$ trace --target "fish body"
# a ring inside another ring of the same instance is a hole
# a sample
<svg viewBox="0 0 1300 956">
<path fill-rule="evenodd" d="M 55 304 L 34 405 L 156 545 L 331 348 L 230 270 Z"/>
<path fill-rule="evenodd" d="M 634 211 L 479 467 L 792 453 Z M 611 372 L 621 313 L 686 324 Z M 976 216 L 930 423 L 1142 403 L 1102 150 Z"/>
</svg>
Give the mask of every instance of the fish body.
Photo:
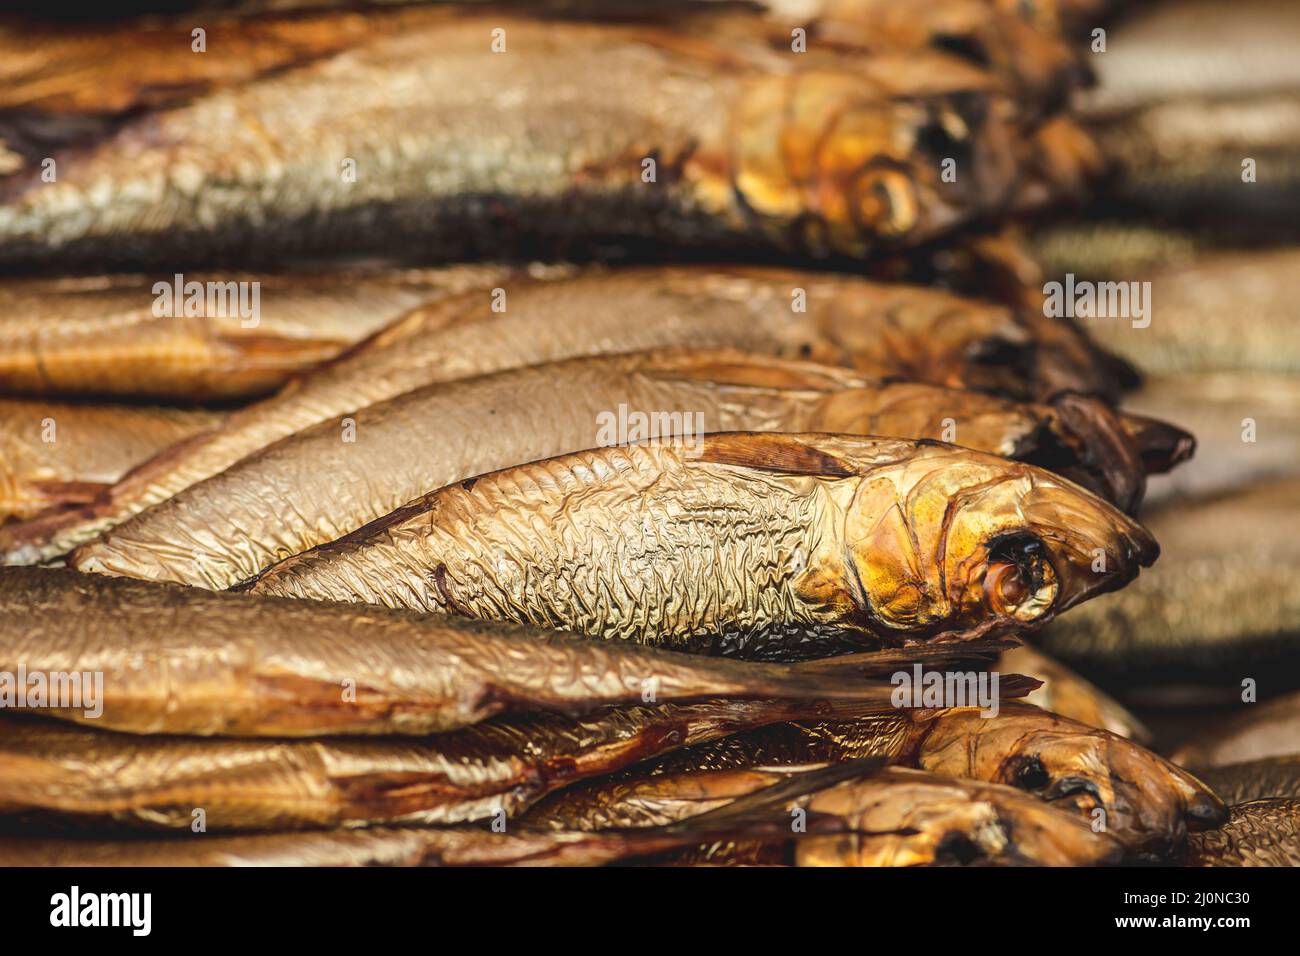
<svg viewBox="0 0 1300 956">
<path fill-rule="evenodd" d="M 0 261 L 9 266 L 111 261 L 121 266 L 287 262 L 344 248 L 353 254 L 418 251 L 423 262 L 476 258 L 510 249 L 521 259 L 672 246 L 698 253 L 779 251 L 860 258 L 934 238 L 965 222 L 997 215 L 1013 202 L 1024 166 L 1014 103 L 987 74 L 950 59 L 947 69 L 918 69 L 903 55 L 858 58 L 850 63 L 725 43 L 648 27 L 574 22 L 560 25 L 507 14 L 428 9 L 395 31 L 377 31 L 337 53 L 243 83 L 219 87 L 175 106 L 130 114 L 98 134 L 53 151 L 59 178 L 47 183 L 33 162 L 0 181 Z M 939 160 L 958 157 L 965 171 L 955 182 L 942 182 Z"/>
<path fill-rule="evenodd" d="M 1295 653 L 1299 612 L 1293 570 L 1300 565 L 1300 545 L 1294 533 L 1294 516 L 1300 508 L 1300 481 L 1281 479 L 1197 500 L 1175 503 L 1144 516 L 1144 522 L 1163 544 L 1165 558 L 1140 587 L 1082 607 L 1045 630 L 1038 644 L 1048 653 L 1108 686 L 1137 687 L 1152 685 L 1186 684 L 1217 689 L 1219 693 L 1238 700 L 1243 677 L 1268 678 L 1275 687 L 1296 687 Z M 1241 455 L 1250 455 L 1249 445 L 1242 445 Z"/>
<path fill-rule="evenodd" d="M 378 738 L 262 739 L 136 735 L 21 717 L 6 717 L 0 737 L 0 815 L 38 822 L 105 827 L 188 830 L 201 808 L 209 831 L 310 829 L 379 824 L 454 824 L 517 815 L 546 793 L 577 780 L 612 772 L 656 754 L 775 721 L 837 712 L 837 706 L 824 700 L 793 702 L 754 700 L 607 708 L 578 718 L 544 715 L 490 720 L 459 731 L 422 738 Z M 847 704 L 848 711 L 891 706 Z"/>
<path fill-rule="evenodd" d="M 297 737 L 332 735 L 421 735 L 457 730 L 500 714 L 545 712 L 575 715 L 607 705 L 726 698 L 842 699 L 888 703 L 890 689 L 865 678 L 859 664 L 810 669 L 677 655 L 648 648 L 588 641 L 551 631 L 414 614 L 373 607 L 281 600 L 78 574 L 64 569 L 9 569 L 0 574 L 0 674 L 13 675 L 104 674 L 103 686 L 92 701 L 87 687 L 77 705 L 48 710 L 49 715 L 123 732 L 206 736 Z"/>
<path fill-rule="evenodd" d="M 1232 807 L 1230 819 L 1222 828 L 1193 835 L 1190 839 L 1183 858 L 1184 866 L 1266 867 L 1300 867 L 1300 800 L 1292 798 L 1273 798 L 1249 801 Z"/>
<path fill-rule="evenodd" d="M 254 397 L 274 390 L 299 372 L 333 358 L 415 306 L 504 277 L 506 270 L 483 266 L 463 266 L 438 270 L 346 271 L 336 274 L 290 276 L 252 273 L 95 276 L 46 279 L 11 279 L 0 283 L 0 391 L 23 395 L 112 396 L 186 402 L 223 402 Z"/>
<path fill-rule="evenodd" d="M 489 291 L 471 292 L 415 310 L 344 357 L 268 399 L 232 414 L 222 428 L 144 464 L 94 505 L 61 511 L 0 534 L 0 548 L 8 563 L 31 563 L 56 557 L 141 510 L 223 470 L 266 445 L 318 423 L 430 384 L 571 357 L 672 347 L 733 347 L 773 355 L 848 366 L 876 379 L 904 378 L 951 387 L 966 387 L 1015 395 L 1025 388 L 1025 368 L 1037 365 L 1035 340 L 1008 309 L 931 290 L 807 272 L 734 268 L 668 267 L 590 273 L 567 280 L 523 280 L 502 285 L 504 312 Z"/>
<path fill-rule="evenodd" d="M 911 769 L 891 768 L 809 793 L 805 787 L 823 771 L 787 774 L 752 771 L 715 771 L 670 778 L 661 777 L 623 790 L 611 789 L 594 802 L 564 801 L 528 818 L 536 824 L 567 824 L 579 830 L 598 830 L 607 825 L 635 827 L 685 820 L 699 827 L 763 823 L 789 831 L 792 815 L 801 810 L 808 820 L 809 835 L 798 839 L 733 838 L 708 844 L 676 861 L 700 864 L 770 863 L 803 866 L 1036 865 L 1084 865 L 1119 861 L 1123 848 L 1109 835 L 1093 832 L 1086 823 L 1008 787 L 940 777 Z"/>
<path fill-rule="evenodd" d="M 570 629 L 586 635 L 743 656 L 823 655 L 846 640 L 876 645 L 1034 625 L 1101 590 L 1122 586 L 1159 553 L 1155 542 L 1138 524 L 1076 486 L 1029 466 L 937 443 L 839 436 L 732 433 L 709 436 L 690 449 L 670 440 L 593 450 L 512 468 L 433 492 L 355 533 L 276 564 L 248 583 L 254 593 L 362 602 Z M 1096 549 L 1108 556 L 1104 572 L 1094 571 Z"/>
<path fill-rule="evenodd" d="M 0 399 L 0 521 L 26 519 L 48 508 L 88 503 L 140 462 L 219 423 L 223 417 L 217 412 L 128 405 L 94 405 L 34 400 Z"/>
<path fill-rule="evenodd" d="M 621 781 L 720 770 L 764 770 L 782 773 L 810 765 L 877 757 L 946 777 L 1017 787 L 1092 824 L 1098 821 L 1137 856 L 1158 857 L 1181 845 L 1188 831 L 1221 824 L 1227 814 L 1223 802 L 1208 786 L 1186 771 L 1129 740 L 1024 703 L 1004 702 L 996 716 L 986 716 L 977 707 L 925 709 L 875 713 L 847 718 L 777 724 L 671 753 L 619 775 L 611 782 L 592 782 L 554 796 L 546 806 L 563 804 L 568 793 L 580 803 Z"/>
<path fill-rule="evenodd" d="M 1106 486 L 1106 443 L 1052 406 L 1015 403 L 987 395 L 900 381 L 881 385 L 848 370 L 738 352 L 694 349 L 607 357 L 587 357 L 428 386 L 304 430 L 163 501 L 75 551 L 68 563 L 80 570 L 178 582 L 213 588 L 231 587 L 280 560 L 354 531 L 431 490 L 516 464 L 643 438 L 679 436 L 687 445 L 718 431 L 832 432 L 937 439 L 948 436 L 966 447 L 1028 461 L 1042 454 L 1060 471 L 1095 488 Z M 1146 423 L 1126 422 L 1134 440 Z M 351 427 L 358 441 L 341 441 Z"/>
</svg>

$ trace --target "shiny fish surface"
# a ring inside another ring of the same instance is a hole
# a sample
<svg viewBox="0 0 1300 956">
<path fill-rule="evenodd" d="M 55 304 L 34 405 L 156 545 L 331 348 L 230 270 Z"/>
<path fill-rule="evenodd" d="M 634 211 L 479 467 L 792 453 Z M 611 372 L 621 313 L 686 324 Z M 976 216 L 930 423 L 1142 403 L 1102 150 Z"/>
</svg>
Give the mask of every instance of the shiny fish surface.
<svg viewBox="0 0 1300 956">
<path fill-rule="evenodd" d="M 256 736 L 315 736 L 331 734 L 424 734 L 459 729 L 497 714 L 542 711 L 576 714 L 609 704 L 727 697 L 888 701 L 889 693 L 863 676 L 873 670 L 851 660 L 817 669 L 682 656 L 634 646 L 585 641 L 551 631 L 398 612 L 376 607 L 279 600 L 85 575 L 62 569 L 10 569 L 0 572 L 0 673 L 103 673 L 106 680 L 96 702 L 51 713 L 102 728 L 141 733 Z M 892 668 L 906 666 L 907 654 L 901 650 Z"/>
<path fill-rule="evenodd" d="M 222 415 L 216 412 L 127 405 L 97 405 L 35 400 L 0 399 L 0 521 L 29 518 L 47 508 L 88 503 L 138 463 L 221 422 Z"/>
<path fill-rule="evenodd" d="M 1272 867 L 1300 867 L 1300 800 L 1288 798 L 1274 798 L 1251 801 L 1232 807 L 1229 821 L 1220 829 L 1192 835 L 1188 842 L 1183 862 L 1189 866 Z"/>
<path fill-rule="evenodd" d="M 837 706 L 824 701 L 755 700 L 610 708 L 577 718 L 548 715 L 495 719 L 455 732 L 424 738 L 241 739 L 135 735 L 7 716 L 0 731 L 0 814 L 97 826 L 189 830 L 195 809 L 203 809 L 209 831 L 295 829 L 392 823 L 453 824 L 516 815 L 547 792 L 586 777 L 608 773 L 669 750 L 775 721 L 836 712 Z M 848 709 L 890 707 L 853 703 Z"/>
<path fill-rule="evenodd" d="M 1036 341 L 1007 309 L 921 288 L 812 273 L 775 270 L 670 267 L 597 272 L 564 281 L 526 280 L 504 286 L 506 312 L 497 312 L 486 289 L 417 309 L 345 357 L 267 400 L 233 414 L 221 429 L 143 465 L 95 505 L 59 512 L 18 528 L 0 531 L 0 549 L 8 563 L 31 563 L 56 557 L 137 512 L 223 470 L 266 445 L 302 429 L 429 384 L 565 358 L 675 346 L 736 348 L 853 367 L 868 376 L 906 378 L 934 384 L 1014 393 L 1024 389 L 1024 367 L 1038 368 Z M 1062 371 L 1085 391 L 1096 376 L 1087 370 Z M 794 308 L 802 291 L 804 312 Z"/>
<path fill-rule="evenodd" d="M 439 270 L 359 272 L 297 277 L 241 273 L 183 273 L 179 298 L 174 275 L 0 280 L 0 392 L 33 395 L 77 396 L 96 395 L 192 402 L 226 401 L 263 395 L 286 382 L 293 374 L 331 359 L 415 306 L 506 276 L 504 268 L 465 266 Z"/>
<path fill-rule="evenodd" d="M 1214 687 L 1236 699 L 1245 677 L 1266 678 L 1295 687 L 1300 598 L 1295 587 L 1295 568 L 1300 565 L 1300 542 L 1294 532 L 1295 516 L 1300 509 L 1300 481 L 1290 479 L 1263 483 L 1208 498 L 1175 503 L 1144 516 L 1144 522 L 1162 544 L 1165 556 L 1156 569 L 1143 577 L 1142 586 L 1089 603 L 1045 629 L 1039 642 L 1046 652 L 1111 686 L 1189 682 Z"/>
<path fill-rule="evenodd" d="M 432 493 L 348 536 L 274 565 L 249 584 L 254 593 L 363 602 L 569 629 L 587 635 L 741 656 L 820 656 L 845 640 L 869 645 L 938 638 L 951 639 L 1039 624 L 1096 593 L 1124 585 L 1159 554 L 1154 538 L 1111 506 L 1058 477 L 1026 465 L 937 443 L 841 436 L 713 434 L 689 449 L 671 440 L 582 452 L 497 472 Z M 1106 555 L 1105 571 L 1093 571 L 1096 548 Z"/>
<path fill-rule="evenodd" d="M 940 775 L 1014 786 L 1092 823 L 1102 811 L 1108 831 L 1137 853 L 1160 855 L 1182 842 L 1187 830 L 1216 825 L 1224 819 L 1224 805 L 1211 789 L 1186 771 L 1137 744 L 1109 732 L 1022 703 L 1004 702 L 996 716 L 984 716 L 978 708 L 927 709 L 774 725 L 673 752 L 616 776 L 617 780 L 725 769 L 785 769 L 879 756 Z M 602 789 L 599 781 L 566 791 L 579 795 Z M 561 803 L 566 795 L 558 794 L 548 805 Z"/>
<path fill-rule="evenodd" d="M 417 249 L 424 262 L 514 251 L 523 256 L 631 246 L 741 252 L 780 251 L 861 257 L 936 237 L 967 221 L 997 215 L 1015 200 L 1024 167 L 1013 100 L 997 93 L 993 79 L 955 59 L 927 69 L 899 56 L 860 57 L 845 65 L 813 56 L 805 68 L 786 52 L 733 46 L 646 27 L 536 21 L 528 18 L 434 9 L 390 34 L 382 31 L 323 59 L 200 96 L 187 103 L 126 117 L 102 135 L 53 151 L 61 175 L 49 184 L 31 164 L 0 180 L 0 264 L 115 262 L 122 265 L 275 262 L 346 248 L 350 254 Z M 960 155 L 966 173 L 953 184 L 940 181 L 939 159 Z M 505 52 L 493 51 L 494 29 L 504 31 Z"/>
<path fill-rule="evenodd" d="M 792 810 L 800 808 L 808 815 L 810 835 L 794 841 L 738 837 L 707 845 L 686 859 L 693 863 L 771 863 L 807 866 L 1030 865 L 1083 865 L 1118 862 L 1123 849 L 1111 836 L 1095 832 L 1084 822 L 1011 788 L 966 780 L 953 780 L 909 769 L 892 768 L 809 793 L 803 788 L 822 771 L 786 775 L 748 771 L 721 771 L 655 779 L 629 789 L 611 789 L 596 803 L 553 806 L 553 821 L 593 831 L 609 825 L 628 827 L 653 825 L 653 821 L 688 820 L 716 803 L 717 807 L 692 821 L 698 826 L 767 824 L 788 831 Z M 529 815 L 533 822 L 547 822 L 545 817 Z"/>
<path fill-rule="evenodd" d="M 693 442 L 704 432 L 732 431 L 828 432 L 940 439 L 948 424 L 962 446 L 1028 461 L 1042 455 L 1056 470 L 1099 490 L 1111 479 L 1107 439 L 1052 406 L 1019 404 L 989 396 L 914 383 L 877 384 L 846 370 L 736 352 L 697 349 L 601 358 L 583 358 L 426 387 L 299 432 L 156 505 L 77 550 L 68 563 L 81 570 L 228 588 L 278 561 L 351 532 L 435 488 L 516 464 L 645 437 L 652 428 Z M 1135 443 L 1148 431 L 1145 420 L 1120 421 Z M 1191 437 L 1166 432 L 1164 459 L 1173 459 L 1178 441 Z M 360 441 L 340 441 L 350 422 Z M 1114 467 L 1144 469 L 1120 456 Z M 1140 475 L 1124 475 L 1122 482 L 1143 481 Z"/>
</svg>

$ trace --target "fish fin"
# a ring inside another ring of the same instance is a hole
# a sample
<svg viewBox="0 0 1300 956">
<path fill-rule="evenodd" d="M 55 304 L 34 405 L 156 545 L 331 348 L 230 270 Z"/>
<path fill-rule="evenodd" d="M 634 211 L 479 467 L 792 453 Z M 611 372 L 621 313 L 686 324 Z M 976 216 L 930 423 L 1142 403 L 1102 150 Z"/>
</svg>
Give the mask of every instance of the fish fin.
<svg viewBox="0 0 1300 956">
<path fill-rule="evenodd" d="M 855 672 L 863 676 L 885 676 L 917 664 L 934 667 L 963 665 L 967 667 L 992 664 L 1004 651 L 1020 646 L 1022 642 L 1013 635 L 978 638 L 967 642 L 913 645 L 845 655 L 800 663 L 793 667 L 800 672 L 813 672 L 828 676 L 833 673 Z"/>
<path fill-rule="evenodd" d="M 754 836 L 756 829 L 770 827 L 783 836 L 790 836 L 790 821 L 788 815 L 779 812 L 790 802 L 849 780 L 873 776 L 887 767 L 890 761 L 883 757 L 865 757 L 804 771 L 797 771 L 789 778 L 749 795 L 743 796 L 721 807 L 664 828 L 666 832 L 694 832 L 698 833 L 723 832 L 741 829 L 749 836 Z"/>
<path fill-rule="evenodd" d="M 826 476 L 838 478 L 851 477 L 859 472 L 853 463 L 845 460 L 814 445 L 803 436 L 733 432 L 706 436 L 702 453 L 693 460 L 701 462 L 729 465 L 779 473 Z"/>
</svg>

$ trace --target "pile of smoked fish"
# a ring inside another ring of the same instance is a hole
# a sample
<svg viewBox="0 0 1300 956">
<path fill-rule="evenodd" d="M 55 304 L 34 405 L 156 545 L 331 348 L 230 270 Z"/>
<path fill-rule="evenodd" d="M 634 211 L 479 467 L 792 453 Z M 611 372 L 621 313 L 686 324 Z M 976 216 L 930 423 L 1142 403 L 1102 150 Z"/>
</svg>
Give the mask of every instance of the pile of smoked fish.
<svg viewBox="0 0 1300 956">
<path fill-rule="evenodd" d="M 1300 338 L 1300 242 L 1299 6 L 1284 0 L 774 0 L 122 3 L 95 20 L 58 1 L 0 21 L 0 857 L 4 865 L 1287 865 L 1300 859 Z"/>
</svg>

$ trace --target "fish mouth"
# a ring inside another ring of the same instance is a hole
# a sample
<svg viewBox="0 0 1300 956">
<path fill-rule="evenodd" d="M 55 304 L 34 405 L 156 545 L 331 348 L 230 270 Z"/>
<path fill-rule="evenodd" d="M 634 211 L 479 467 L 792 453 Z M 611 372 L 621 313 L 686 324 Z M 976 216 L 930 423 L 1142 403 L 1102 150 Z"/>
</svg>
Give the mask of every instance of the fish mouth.
<svg viewBox="0 0 1300 956">
<path fill-rule="evenodd" d="M 1147 474 L 1163 474 L 1193 457 L 1197 448 L 1195 436 L 1183 429 L 1165 421 L 1129 413 L 1118 413 L 1124 428 L 1131 437 L 1144 466 Z"/>
</svg>

